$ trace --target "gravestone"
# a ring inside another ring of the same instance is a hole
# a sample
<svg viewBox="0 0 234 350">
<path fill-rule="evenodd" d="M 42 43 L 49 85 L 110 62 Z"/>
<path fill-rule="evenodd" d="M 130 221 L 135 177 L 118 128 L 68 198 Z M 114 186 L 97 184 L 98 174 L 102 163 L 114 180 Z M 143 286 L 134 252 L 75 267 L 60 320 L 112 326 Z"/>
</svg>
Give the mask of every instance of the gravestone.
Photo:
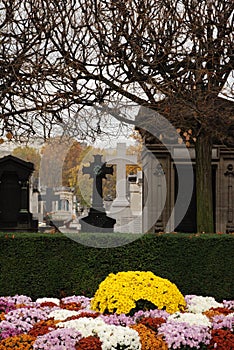
<svg viewBox="0 0 234 350">
<path fill-rule="evenodd" d="M 126 152 L 126 144 L 124 143 L 118 143 L 117 146 L 117 154 L 108 156 L 106 158 L 108 164 L 116 165 L 116 197 L 113 202 L 112 205 L 112 209 L 113 207 L 122 208 L 129 207 L 129 202 L 126 196 L 127 192 L 126 190 L 127 188 L 126 170 L 126 166 L 130 164 L 136 165 L 137 163 L 137 156 L 135 155 L 128 155 Z"/>
<path fill-rule="evenodd" d="M 73 216 L 75 203 L 76 199 L 73 192 L 73 188 L 62 186 L 64 187 L 61 187 L 55 188 L 54 197 L 58 196 L 57 197 L 57 200 L 53 202 L 53 211 L 52 218 L 54 222 L 55 222 L 57 226 L 63 226 L 66 222 L 71 221 L 71 220 Z"/>
<path fill-rule="evenodd" d="M 29 207 L 30 211 L 34 217 L 40 221 L 39 218 L 39 193 L 38 186 L 37 188 L 31 180 L 30 183 L 30 191 L 29 193 L 30 203 Z"/>
<path fill-rule="evenodd" d="M 0 159 L 0 231 L 26 231 L 37 232 L 38 228 L 38 221 L 33 219 L 29 209 L 29 194 L 30 190 L 29 185 L 29 181 L 34 169 L 33 163 L 24 161 L 11 155 L 9 155 Z"/>
<path fill-rule="evenodd" d="M 134 233 L 142 233 L 142 171 L 137 171 L 137 174 L 129 174 L 128 177 L 129 196 L 130 208 L 132 215 L 131 221 L 129 224 L 129 231 L 127 232 Z"/>
<path fill-rule="evenodd" d="M 73 192 L 73 188 L 61 186 L 53 188 L 49 187 L 42 187 L 40 192 L 39 203 L 40 217 L 42 217 L 43 224 L 40 225 L 40 231 L 45 231 L 50 229 L 51 224 L 58 229 L 64 225 L 68 221 L 72 219 L 73 213 L 73 208 L 75 204 L 75 200 Z"/>
<path fill-rule="evenodd" d="M 130 207 L 130 203 L 127 197 L 127 185 L 126 166 L 131 164 L 136 165 L 137 163 L 137 155 L 128 155 L 126 152 L 126 143 L 118 143 L 116 155 L 110 155 L 106 157 L 108 164 L 116 165 L 116 197 L 113 202 L 110 208 L 110 216 L 117 220 L 114 229 L 115 232 L 129 233 L 134 231 L 133 226 L 133 215 Z"/>
<path fill-rule="evenodd" d="M 142 213 L 142 171 L 137 171 L 137 173 L 134 177 L 130 174 L 128 177 L 129 195 L 130 208 L 132 213 L 134 216 L 139 215 L 139 217 Z M 135 180 L 133 182 L 133 180 L 135 176 Z"/>
<path fill-rule="evenodd" d="M 54 192 L 53 188 L 46 187 L 46 193 L 41 195 L 41 199 L 44 203 L 44 209 L 46 213 L 48 213 L 53 211 L 53 203 L 54 201 L 58 201 L 60 199 L 59 195 L 55 195 Z"/>
<path fill-rule="evenodd" d="M 92 179 L 93 177 L 93 183 L 92 206 L 89 212 L 88 216 L 84 217 L 85 218 L 80 219 L 81 229 L 82 232 L 112 232 L 116 220 L 107 216 L 103 204 L 103 196 L 102 181 L 106 176 L 108 174 L 113 174 L 113 167 L 107 167 L 105 163 L 102 162 L 102 155 L 94 155 L 94 162 L 90 163 L 90 167 L 82 167 L 83 174 L 89 174 Z"/>
</svg>

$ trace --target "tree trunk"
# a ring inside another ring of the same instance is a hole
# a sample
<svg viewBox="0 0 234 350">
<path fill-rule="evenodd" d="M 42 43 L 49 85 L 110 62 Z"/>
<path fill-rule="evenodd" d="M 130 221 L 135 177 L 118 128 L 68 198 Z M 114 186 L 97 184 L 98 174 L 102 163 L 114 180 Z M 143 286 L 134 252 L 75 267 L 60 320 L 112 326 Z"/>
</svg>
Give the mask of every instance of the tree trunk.
<svg viewBox="0 0 234 350">
<path fill-rule="evenodd" d="M 196 186 L 197 208 L 197 232 L 214 233 L 213 207 L 212 181 L 212 142 L 211 138 L 207 135 L 201 133 L 197 139 L 195 148 L 196 154 Z"/>
</svg>

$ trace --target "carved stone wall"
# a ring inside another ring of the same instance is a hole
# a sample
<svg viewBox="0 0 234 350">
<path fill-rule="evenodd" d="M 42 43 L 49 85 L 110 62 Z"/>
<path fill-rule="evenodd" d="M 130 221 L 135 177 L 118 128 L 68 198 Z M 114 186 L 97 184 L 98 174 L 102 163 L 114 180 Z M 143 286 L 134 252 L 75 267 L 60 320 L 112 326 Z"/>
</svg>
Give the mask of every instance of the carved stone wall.
<svg viewBox="0 0 234 350">
<path fill-rule="evenodd" d="M 216 187 L 216 222 L 217 232 L 234 232 L 234 149 L 230 149 L 220 148 L 219 151 L 219 161 L 217 170 Z"/>
</svg>

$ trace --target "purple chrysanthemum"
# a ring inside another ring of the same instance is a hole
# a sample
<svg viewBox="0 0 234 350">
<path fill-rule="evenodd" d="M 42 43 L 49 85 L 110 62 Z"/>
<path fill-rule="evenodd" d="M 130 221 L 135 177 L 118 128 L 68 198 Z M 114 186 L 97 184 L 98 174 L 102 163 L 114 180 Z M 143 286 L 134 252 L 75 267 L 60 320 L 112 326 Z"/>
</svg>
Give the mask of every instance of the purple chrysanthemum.
<svg viewBox="0 0 234 350">
<path fill-rule="evenodd" d="M 188 346 L 192 348 L 196 348 L 199 349 L 202 343 L 206 345 L 210 343 L 211 337 L 210 328 L 205 326 L 199 325 L 193 325 L 182 322 L 167 321 L 167 322 L 162 324 L 158 329 L 158 333 L 163 336 L 169 348 L 175 349 L 179 349 L 183 346 Z"/>
<path fill-rule="evenodd" d="M 212 321 L 213 325 L 213 329 L 228 329 L 232 331 L 234 330 L 234 313 L 227 315 L 217 315 L 213 317 Z"/>
<path fill-rule="evenodd" d="M 146 311 L 140 310 L 136 312 L 133 316 L 134 321 L 136 322 L 143 318 L 148 317 L 156 318 L 157 317 L 161 317 L 165 319 L 167 319 L 168 318 L 170 314 L 164 310 L 156 309 L 154 310 L 150 310 Z"/>
<path fill-rule="evenodd" d="M 8 302 L 14 303 L 15 305 L 20 304 L 29 305 L 27 306 L 32 306 L 35 304 L 31 301 L 33 300 L 29 297 L 24 295 L 18 295 L 18 294 L 14 296 L 9 296 L 5 298 L 9 301 Z"/>
<path fill-rule="evenodd" d="M 84 309 L 89 309 L 90 307 L 90 303 L 91 299 L 87 297 L 81 296 L 77 296 L 73 295 L 73 296 L 66 297 L 61 300 L 64 304 L 69 303 L 79 303 L 81 304 L 81 308 Z"/>
<path fill-rule="evenodd" d="M 8 301 L 7 298 L 3 297 L 0 297 L 0 314 L 1 312 L 8 313 L 10 311 L 15 309 L 16 308 L 15 304 L 11 301 Z"/>
<path fill-rule="evenodd" d="M 25 333 L 29 331 L 33 326 L 36 323 L 42 320 L 43 320 L 47 319 L 48 313 L 47 311 L 41 310 L 37 308 L 19 308 L 9 312 L 5 315 L 5 319 L 17 328 L 20 332 Z"/>
<path fill-rule="evenodd" d="M 228 300 L 223 300 L 223 305 L 226 309 L 227 308 L 231 310 L 234 310 L 234 300 L 232 300 L 226 301 Z"/>
<path fill-rule="evenodd" d="M 75 350 L 75 346 L 77 342 L 81 339 L 81 335 L 77 330 L 70 328 L 60 328 L 62 329 L 58 329 L 51 331 L 51 332 L 37 338 L 33 345 L 33 349 L 38 350 L 50 350 L 52 349 L 57 350 L 65 350 L 63 349 Z"/>
<path fill-rule="evenodd" d="M 100 315 L 100 317 L 106 324 L 120 326 L 127 326 L 135 324 L 134 318 L 130 316 L 126 316 L 125 314 L 116 315 L 118 314 L 113 314 L 111 315 Z"/>
<path fill-rule="evenodd" d="M 9 322 L 5 320 L 4 320 L 0 322 L 0 340 L 13 336 L 20 334 L 21 332 L 20 330 L 16 328 L 16 326 Z"/>
</svg>

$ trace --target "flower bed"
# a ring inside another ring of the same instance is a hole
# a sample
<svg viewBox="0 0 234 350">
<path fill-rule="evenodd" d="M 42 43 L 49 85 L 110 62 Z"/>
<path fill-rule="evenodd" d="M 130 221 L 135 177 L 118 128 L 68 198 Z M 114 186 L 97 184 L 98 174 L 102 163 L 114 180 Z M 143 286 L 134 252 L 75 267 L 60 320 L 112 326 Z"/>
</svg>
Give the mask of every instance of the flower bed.
<svg viewBox="0 0 234 350">
<path fill-rule="evenodd" d="M 19 295 L 11 297 L 0 297 L 0 350 L 11 350 L 15 349 L 26 350 L 62 350 L 66 349 L 73 350 L 135 350 L 160 349 L 164 350 L 175 349 L 188 350 L 192 349 L 213 350 L 229 350 L 234 349 L 234 301 L 225 301 L 218 303 L 214 298 L 189 295 L 184 297 L 185 305 L 182 310 L 178 310 L 169 313 L 166 306 L 171 310 L 165 298 L 165 306 L 160 308 L 156 306 L 152 309 L 147 310 L 144 303 L 144 309 L 137 309 L 135 304 L 129 313 L 110 313 L 108 309 L 103 312 L 98 312 L 95 297 L 90 299 L 83 296 L 74 296 L 66 297 L 60 300 L 55 298 L 43 298 L 32 301 L 30 297 Z M 178 294 L 173 285 L 171 290 Z M 160 293 L 166 294 L 163 288 Z M 171 294 L 168 288 L 166 293 Z M 142 293 L 139 298 L 142 302 Z M 125 305 L 129 305 L 128 299 Z M 175 301 L 171 300 L 172 306 Z M 171 285 L 166 283 L 167 287 Z"/>
</svg>

